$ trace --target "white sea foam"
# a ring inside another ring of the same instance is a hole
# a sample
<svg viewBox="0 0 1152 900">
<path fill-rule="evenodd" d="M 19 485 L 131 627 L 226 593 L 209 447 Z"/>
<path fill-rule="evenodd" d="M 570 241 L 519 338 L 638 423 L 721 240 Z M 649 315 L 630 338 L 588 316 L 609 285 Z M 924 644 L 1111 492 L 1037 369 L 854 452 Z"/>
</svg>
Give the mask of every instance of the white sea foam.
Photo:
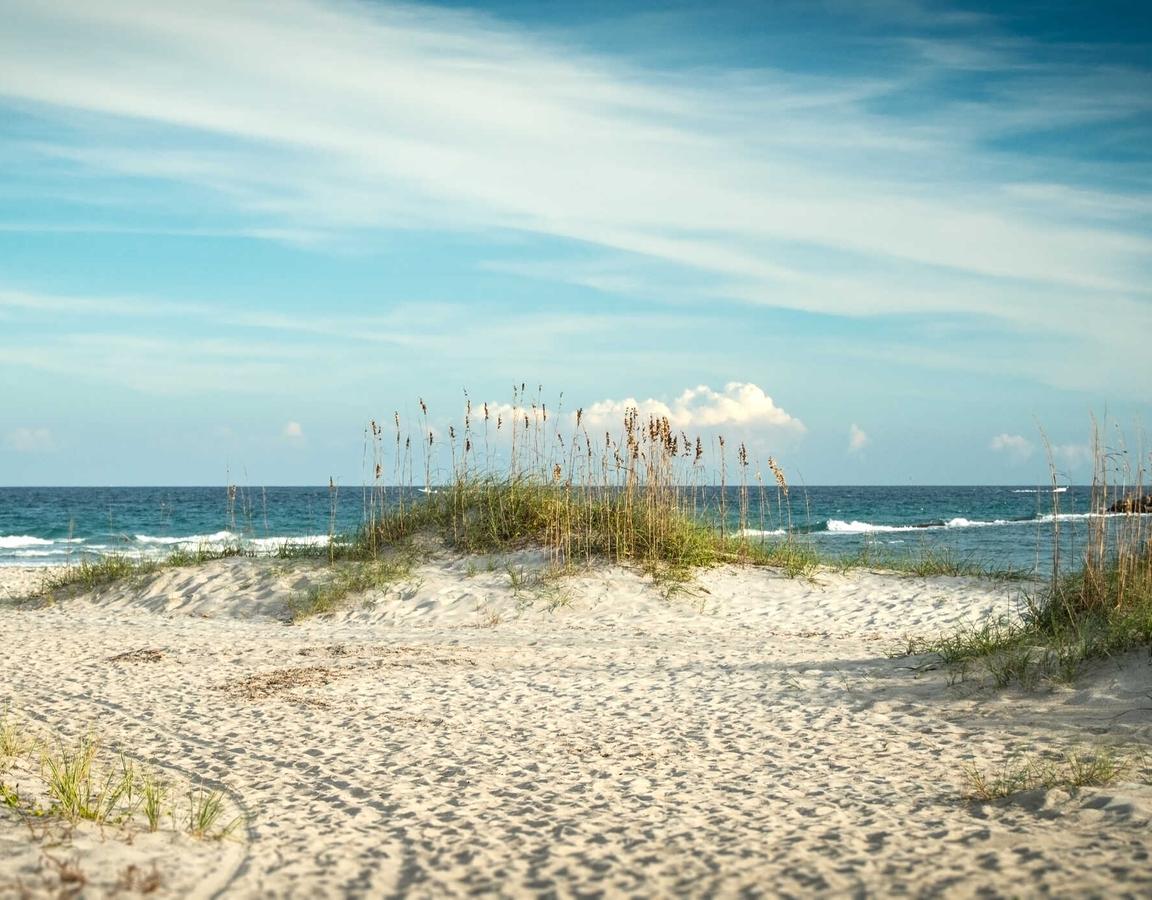
<svg viewBox="0 0 1152 900">
<path fill-rule="evenodd" d="M 200 545 L 231 543 L 239 542 L 241 537 L 229 531 L 221 531 L 211 534 L 202 534 L 176 537 L 156 536 L 137 534 L 133 536 L 137 543 L 148 545 L 163 545 L 167 546 L 187 544 Z"/>
<path fill-rule="evenodd" d="M 950 528 L 963 528 L 980 527 L 1001 526 L 1015 523 L 1008 520 L 1000 519 L 989 521 L 971 520 L 961 517 L 951 519 L 947 522 L 945 527 Z"/>
<path fill-rule="evenodd" d="M 786 530 L 782 528 L 773 530 L 764 530 L 749 528 L 745 528 L 740 531 L 737 536 L 755 537 L 766 536 L 782 536 L 786 534 Z"/>
<path fill-rule="evenodd" d="M 52 545 L 54 541 L 27 535 L 12 535 L 8 536 L 0 536 L 0 549 L 12 549 L 19 548 Z"/>
<path fill-rule="evenodd" d="M 157 536 L 137 534 L 133 536 L 135 542 L 146 546 L 167 547 L 185 546 L 204 547 L 241 546 L 256 549 L 275 549 L 285 545 L 296 546 L 326 546 L 331 538 L 327 535 L 282 536 L 258 538 L 251 538 L 229 531 L 221 531 L 210 534 L 199 534 L 183 536 Z"/>
<path fill-rule="evenodd" d="M 0 539 L 0 566 L 62 564 L 70 558 L 79 559 L 85 554 L 100 556 L 121 556 L 136 560 L 163 557 L 174 550 L 191 548 L 218 549 L 235 546 L 254 551 L 258 554 L 271 554 L 284 547 L 326 547 L 332 539 L 327 535 L 282 536 L 259 538 L 248 538 L 229 531 L 215 533 L 177 536 L 134 535 L 131 542 L 111 544 L 105 543 L 85 544 L 83 538 L 52 541 L 32 536 L 11 536 Z M 66 546 L 79 544 L 84 544 L 80 547 Z"/>
<path fill-rule="evenodd" d="M 867 533 L 917 531 L 924 529 L 913 526 L 899 526 L 881 525 L 857 521 L 847 522 L 840 520 L 832 519 L 827 522 L 827 530 L 832 533 L 856 534 Z"/>
<path fill-rule="evenodd" d="M 948 529 L 973 528 L 1009 525 L 1017 523 L 1007 520 L 999 519 L 990 521 L 972 520 L 961 517 L 956 517 L 944 523 L 935 523 L 919 525 L 887 525 L 856 521 L 848 522 L 834 519 L 827 522 L 827 530 L 832 533 L 849 534 L 915 532 Z"/>
<path fill-rule="evenodd" d="M 1013 493 L 1023 494 L 1052 493 L 1063 493 L 1068 490 L 1067 486 L 1059 486 L 1059 487 L 1047 489 L 1014 489 L 1010 491 Z"/>
<path fill-rule="evenodd" d="M 1125 518 L 1135 516 L 1143 518 L 1152 516 L 1152 513 L 1097 512 L 1086 512 L 1084 513 L 1061 513 L 1056 515 L 1050 514 L 1045 514 L 1037 518 L 1038 522 L 1050 523 L 1054 521 L 1070 521 L 1103 518 L 1109 519 L 1116 518 Z"/>
</svg>

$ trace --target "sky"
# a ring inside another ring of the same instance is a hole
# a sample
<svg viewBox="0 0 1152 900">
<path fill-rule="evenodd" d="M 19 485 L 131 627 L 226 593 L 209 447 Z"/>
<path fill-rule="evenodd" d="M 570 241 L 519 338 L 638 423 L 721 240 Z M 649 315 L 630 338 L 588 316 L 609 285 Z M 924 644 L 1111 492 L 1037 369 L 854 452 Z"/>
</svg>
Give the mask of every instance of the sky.
<svg viewBox="0 0 1152 900">
<path fill-rule="evenodd" d="M 774 454 L 796 484 L 1037 484 L 1048 480 L 1048 454 L 1068 481 L 1089 479 L 1091 417 L 1105 422 L 1105 443 L 1136 448 L 1152 407 L 1152 17 L 1147 3 L 932 3 L 916 0 L 725 3 L 387 3 L 374 0 L 0 1 L 0 485 L 361 483 L 366 422 L 414 417 L 422 397 L 438 430 L 461 417 L 465 399 L 506 403 L 521 382 L 570 411 L 582 406 L 610 421 L 629 405 L 671 416 L 680 427 L 746 441 L 759 460 Z"/>
</svg>

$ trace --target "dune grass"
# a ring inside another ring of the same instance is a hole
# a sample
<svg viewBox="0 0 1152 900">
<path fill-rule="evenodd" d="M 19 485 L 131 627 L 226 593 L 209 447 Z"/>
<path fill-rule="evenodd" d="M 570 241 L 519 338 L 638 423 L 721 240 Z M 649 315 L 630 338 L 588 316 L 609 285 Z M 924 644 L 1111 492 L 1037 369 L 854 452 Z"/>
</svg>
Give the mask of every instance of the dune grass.
<svg viewBox="0 0 1152 900">
<path fill-rule="evenodd" d="M 825 566 L 845 572 L 863 568 L 922 577 L 959 577 L 1006 581 L 1028 581 L 1036 578 L 1035 572 L 1006 566 L 998 566 L 970 555 L 959 554 L 949 548 L 923 543 L 899 554 L 886 548 L 867 543 L 856 553 L 822 560 Z"/>
<path fill-rule="evenodd" d="M 1009 798 L 1025 791 L 1061 789 L 1073 791 L 1083 787 L 1101 787 L 1110 785 L 1134 769 L 1138 763 L 1135 758 L 1121 756 L 1106 747 L 1090 751 L 1068 753 L 1056 759 L 1027 756 L 1010 759 L 997 769 L 985 770 L 970 765 L 964 769 L 965 799 L 976 802 L 986 802 Z"/>
<path fill-rule="evenodd" d="M 23 723 L 7 708 L 0 715 L 0 805 L 25 820 L 45 822 L 58 821 L 73 826 L 84 823 L 117 828 L 129 834 L 141 828 L 154 833 L 167 818 L 174 829 L 202 839 L 225 839 L 241 824 L 240 816 L 224 821 L 229 806 L 223 792 L 194 787 L 189 793 L 189 812 L 182 818 L 176 805 L 169 802 L 171 785 L 90 733 L 71 740 L 42 734 Z"/>
<path fill-rule="evenodd" d="M 1072 682 L 1086 663 L 1138 648 L 1152 647 L 1152 517 L 1134 512 L 1109 513 L 1107 508 L 1119 498 L 1143 495 L 1146 471 L 1142 458 L 1133 467 L 1128 454 L 1104 447 L 1096 430 L 1094 442 L 1095 461 L 1088 535 L 1081 552 L 1080 566 L 1065 572 L 1059 559 L 1060 494 L 1053 491 L 1054 554 L 1051 575 L 1027 601 L 1021 616 L 990 621 L 978 626 L 966 626 L 932 637 L 911 639 L 904 650 L 909 654 L 936 653 L 947 663 L 958 665 L 981 664 L 999 687 L 1015 683 L 1029 689 L 1045 682 Z M 1058 481 L 1053 467 L 1053 485 Z"/>
<path fill-rule="evenodd" d="M 349 596 L 386 588 L 411 574 L 412 561 L 406 557 L 390 560 L 378 560 L 355 561 L 332 564 L 327 579 L 289 600 L 289 614 L 291 622 L 296 623 L 313 616 L 320 616 L 336 611 Z"/>
<path fill-rule="evenodd" d="M 6 601 L 9 605 L 30 606 L 49 604 L 58 600 L 99 591 L 112 585 L 158 573 L 167 569 L 199 565 L 214 561 L 237 558 L 294 560 L 299 559 L 319 559 L 333 562 L 360 555 L 349 543 L 335 538 L 330 546 L 295 544 L 289 539 L 272 550 L 260 551 L 239 543 L 177 548 L 161 558 L 114 553 L 98 557 L 85 557 L 52 571 L 38 588 L 28 596 Z"/>
<path fill-rule="evenodd" d="M 467 397 L 461 427 L 448 426 L 446 443 L 429 424 L 427 405 L 420 401 L 421 417 L 415 432 L 405 430 L 397 413 L 391 435 L 373 421 L 367 435 L 373 483 L 366 489 L 365 523 L 354 544 L 370 557 L 402 540 L 431 532 L 456 551 L 467 553 L 509 552 L 528 547 L 543 548 L 564 565 L 598 560 L 635 564 L 673 578 L 719 562 L 765 559 L 756 542 L 742 535 L 753 523 L 751 497 L 759 498 L 758 510 L 770 509 L 769 492 L 745 445 L 728 446 L 723 436 L 709 442 L 675 429 L 667 417 L 642 418 L 636 409 L 627 410 L 618 422 L 591 421 L 581 408 L 567 414 L 549 409 L 539 395 L 529 396 L 522 384 L 509 405 L 473 407 Z M 734 531 L 727 525 L 726 492 L 729 471 L 735 474 L 739 525 Z M 416 490 L 415 473 L 424 470 L 423 493 L 390 499 L 384 481 Z M 768 461 L 778 499 L 787 495 L 788 485 L 774 459 Z M 446 474 L 434 465 L 441 449 L 452 462 Z M 706 501 L 707 485 L 719 486 L 718 500 Z M 784 561 L 789 554 L 777 549 L 776 558 Z"/>
</svg>

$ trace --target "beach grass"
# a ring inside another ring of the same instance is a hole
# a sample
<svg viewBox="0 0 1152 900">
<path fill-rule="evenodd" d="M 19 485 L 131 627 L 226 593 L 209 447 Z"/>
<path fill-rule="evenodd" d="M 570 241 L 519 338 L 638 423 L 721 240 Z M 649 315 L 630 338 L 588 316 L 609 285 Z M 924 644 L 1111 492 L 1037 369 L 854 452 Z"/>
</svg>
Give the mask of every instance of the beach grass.
<svg viewBox="0 0 1152 900">
<path fill-rule="evenodd" d="M 906 551 L 899 553 L 867 542 L 856 553 L 822 559 L 824 565 L 843 572 L 861 569 L 869 569 L 921 577 L 957 577 L 1004 581 L 1030 581 L 1036 579 L 1036 574 L 1030 570 L 994 564 L 970 554 L 960 554 L 950 548 L 936 546 L 930 543 L 920 543 Z"/>
<path fill-rule="evenodd" d="M 382 590 L 411 574 L 412 562 L 410 558 L 398 558 L 391 560 L 382 559 L 344 562 L 332 564 L 324 581 L 291 598 L 288 603 L 290 621 L 296 623 L 313 616 L 321 616 L 337 610 L 348 597 L 374 590 Z"/>
<path fill-rule="evenodd" d="M 0 804 L 27 821 L 66 823 L 72 827 L 86 822 L 102 827 L 114 827 L 129 835 L 137 830 L 158 831 L 166 818 L 175 829 L 201 839 L 221 839 L 231 835 L 243 820 L 237 816 L 223 823 L 230 805 L 222 791 L 193 787 L 189 790 L 187 815 L 181 817 L 176 805 L 170 802 L 171 785 L 130 758 L 127 754 L 108 746 L 97 734 L 86 733 L 74 739 L 42 734 L 17 718 L 8 708 L 0 717 Z"/>
<path fill-rule="evenodd" d="M 1134 769 L 1137 764 L 1136 758 L 1124 756 L 1107 747 L 1084 752 L 1070 752 L 1056 759 L 1031 756 L 1014 757 L 995 769 L 987 770 L 972 766 L 965 767 L 962 774 L 965 786 L 964 799 L 976 802 L 989 802 L 1008 798 L 1026 791 L 1062 789 L 1072 791 L 1085 787 L 1102 787 L 1110 785 Z"/>
<path fill-rule="evenodd" d="M 31 595 L 5 601 L 8 605 L 33 606 L 50 604 L 61 599 L 100 591 L 112 585 L 158 573 L 168 569 L 200 565 L 215 561 L 238 558 L 291 560 L 302 559 L 336 561 L 355 555 L 349 544 L 334 541 L 335 549 L 326 545 L 294 544 L 290 539 L 270 550 L 261 551 L 239 543 L 178 548 L 163 556 L 157 557 L 113 553 L 94 558 L 85 556 L 65 566 L 50 570 L 48 575 Z"/>
<path fill-rule="evenodd" d="M 500 553 L 531 547 L 544 549 L 563 565 L 599 561 L 634 564 L 671 577 L 725 561 L 751 561 L 756 542 L 743 536 L 753 524 L 750 513 L 753 492 L 766 502 L 765 482 L 744 444 L 730 447 L 722 436 L 708 442 L 675 429 L 667 417 L 644 416 L 629 408 L 617 422 L 589 421 L 581 408 L 570 414 L 550 410 L 538 393 L 532 396 L 522 384 L 508 405 L 473 407 L 465 394 L 463 423 L 447 427 L 447 440 L 429 425 L 429 410 L 422 400 L 418 431 L 405 430 L 397 413 L 390 435 L 374 421 L 367 432 L 366 459 L 371 459 L 371 485 L 366 489 L 365 524 L 354 543 L 368 556 L 417 535 L 433 534 L 461 553 Z M 726 489 L 728 471 L 736 473 L 739 526 L 732 531 L 726 522 Z M 385 480 L 421 493 L 396 503 L 387 501 Z M 767 460 L 779 497 L 786 495 L 788 485 L 774 459 Z M 434 464 L 440 448 L 451 461 L 451 469 L 441 473 Z M 719 482 L 718 500 L 706 501 L 705 486 Z M 422 469 L 425 480 L 421 488 L 413 476 Z"/>
<path fill-rule="evenodd" d="M 199 787 L 190 789 L 187 796 L 188 810 L 185 830 L 191 836 L 202 839 L 221 840 L 230 836 L 242 823 L 241 817 L 235 817 L 227 822 L 223 822 L 226 811 L 226 801 L 223 792 Z"/>
<path fill-rule="evenodd" d="M 936 636 L 912 638 L 904 649 L 909 654 L 936 653 L 949 665 L 982 664 L 998 686 L 1017 684 L 1028 689 L 1047 682 L 1072 682 L 1087 663 L 1152 645 L 1152 516 L 1134 511 L 1108 512 L 1119 498 L 1144 496 L 1147 471 L 1142 454 L 1132 455 L 1103 445 L 1098 428 L 1094 432 L 1094 471 L 1087 531 L 1078 566 L 1067 571 L 1060 560 L 1060 492 L 1052 491 L 1053 560 L 1051 574 L 1027 600 L 1020 616 L 991 620 L 975 627 L 964 626 Z M 1058 484 L 1058 474 L 1053 466 L 1053 485 Z"/>
</svg>

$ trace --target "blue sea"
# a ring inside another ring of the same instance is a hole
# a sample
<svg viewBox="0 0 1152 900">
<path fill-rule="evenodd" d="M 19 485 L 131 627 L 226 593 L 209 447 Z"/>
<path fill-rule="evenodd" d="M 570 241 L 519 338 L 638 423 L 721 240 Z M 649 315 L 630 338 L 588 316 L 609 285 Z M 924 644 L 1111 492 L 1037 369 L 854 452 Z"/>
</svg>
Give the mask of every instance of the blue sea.
<svg viewBox="0 0 1152 900">
<path fill-rule="evenodd" d="M 178 548 L 217 547 L 240 543 L 257 550 L 273 550 L 284 542 L 326 544 L 329 535 L 353 533 L 365 519 L 366 499 L 363 489 L 330 490 L 327 486 L 240 488 L 230 497 L 226 488 L 218 487 L 58 487 L 0 488 L 0 565 L 52 565 L 112 554 L 139 556 L 162 555 Z M 1089 487 L 1069 486 L 1054 494 L 1050 488 L 1023 486 L 850 486 L 822 486 L 794 489 L 785 503 L 771 490 L 762 506 L 752 495 L 746 525 L 772 542 L 790 534 L 827 554 L 853 554 L 865 547 L 887 554 L 946 553 L 987 566 L 1043 571 L 1051 566 L 1054 516 L 1059 523 L 1062 561 L 1074 564 L 1084 543 L 1091 514 Z M 740 503 L 737 492 L 730 488 L 722 497 L 729 530 L 737 530 Z M 720 489 L 705 489 L 702 498 L 711 518 L 718 518 L 722 500 Z M 401 492 L 389 488 L 388 499 L 395 502 Z"/>
</svg>

